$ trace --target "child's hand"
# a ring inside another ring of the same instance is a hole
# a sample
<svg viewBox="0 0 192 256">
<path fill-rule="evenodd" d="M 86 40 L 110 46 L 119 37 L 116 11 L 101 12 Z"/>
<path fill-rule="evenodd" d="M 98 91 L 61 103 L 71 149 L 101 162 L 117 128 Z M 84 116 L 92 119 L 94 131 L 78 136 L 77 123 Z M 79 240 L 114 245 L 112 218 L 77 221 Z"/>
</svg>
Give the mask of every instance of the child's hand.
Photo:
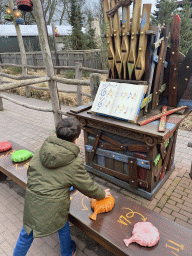
<svg viewBox="0 0 192 256">
<path fill-rule="evenodd" d="M 104 190 L 105 192 L 105 198 L 109 197 L 111 194 L 109 191 L 111 189 L 106 189 Z"/>
</svg>

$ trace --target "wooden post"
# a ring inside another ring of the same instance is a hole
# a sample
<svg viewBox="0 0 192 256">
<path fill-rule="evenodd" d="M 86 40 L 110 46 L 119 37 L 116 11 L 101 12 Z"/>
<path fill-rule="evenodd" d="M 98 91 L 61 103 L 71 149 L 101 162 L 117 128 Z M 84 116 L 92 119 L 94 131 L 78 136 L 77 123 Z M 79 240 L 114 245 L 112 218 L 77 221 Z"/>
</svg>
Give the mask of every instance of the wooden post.
<svg viewBox="0 0 192 256">
<path fill-rule="evenodd" d="M 52 79 L 54 75 L 54 69 L 52 59 L 51 57 L 51 53 L 48 42 L 48 38 L 46 30 L 45 22 L 43 14 L 42 6 L 40 0 L 33 0 L 33 4 L 38 30 L 41 48 L 42 53 L 45 67 L 46 68 L 47 76 L 48 76 Z M 48 82 L 49 86 L 50 94 L 52 105 L 54 117 L 55 125 L 56 127 L 57 123 L 61 120 L 61 116 L 62 115 L 57 112 L 61 109 L 59 101 L 58 92 L 57 86 L 55 81 L 51 80 Z"/>
<path fill-rule="evenodd" d="M 91 97 L 93 101 L 94 101 L 97 91 L 101 81 L 101 75 L 96 73 L 92 73 L 91 75 L 90 73 L 90 81 L 91 93 Z"/>
<path fill-rule="evenodd" d="M 83 52 L 83 66 L 86 67 L 86 52 Z"/>
<path fill-rule="evenodd" d="M 22 62 L 22 75 L 26 76 L 27 74 L 27 61 L 23 39 L 22 37 L 20 28 L 18 24 L 16 24 L 14 13 L 13 8 L 14 10 L 14 5 L 13 0 L 7 0 L 9 1 L 9 5 L 11 10 L 11 13 L 13 17 L 13 20 L 15 27 L 17 35 L 17 37 L 18 41 L 21 54 Z M 30 90 L 28 86 L 27 87 L 26 85 L 25 90 L 26 97 L 30 97 L 31 95 Z"/>
<path fill-rule="evenodd" d="M 1 92 L 0 95 L 0 111 L 4 110 L 3 109 L 3 100 L 2 102 Z M 1 77 L 0 76 L 0 86 L 2 83 Z M 0 67 L 0 73 L 1 71 L 1 65 Z"/>
<path fill-rule="evenodd" d="M 58 51 L 57 53 L 56 41 L 54 27 L 55 27 L 53 23 L 52 25 L 52 28 L 53 40 L 55 52 L 55 66 L 59 66 Z M 60 69 L 57 69 L 56 72 L 56 74 L 60 74 Z"/>
<path fill-rule="evenodd" d="M 82 77 L 82 70 L 80 68 L 82 67 L 82 63 L 76 62 L 75 65 L 75 79 L 79 79 L 79 81 Z M 77 102 L 78 106 L 81 106 L 82 104 L 82 86 L 77 86 Z"/>
</svg>

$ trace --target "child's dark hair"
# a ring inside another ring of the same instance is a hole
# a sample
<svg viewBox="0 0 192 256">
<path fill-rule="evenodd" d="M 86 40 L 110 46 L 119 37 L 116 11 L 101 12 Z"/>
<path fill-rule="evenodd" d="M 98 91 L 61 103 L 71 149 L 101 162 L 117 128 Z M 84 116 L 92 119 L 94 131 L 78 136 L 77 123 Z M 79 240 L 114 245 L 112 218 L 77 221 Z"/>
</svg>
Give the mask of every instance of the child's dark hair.
<svg viewBox="0 0 192 256">
<path fill-rule="evenodd" d="M 81 123 L 76 119 L 72 117 L 68 117 L 63 119 L 57 124 L 56 129 L 56 133 L 57 137 L 63 140 L 70 141 L 70 142 L 74 142 L 79 136 L 81 132 Z"/>
</svg>

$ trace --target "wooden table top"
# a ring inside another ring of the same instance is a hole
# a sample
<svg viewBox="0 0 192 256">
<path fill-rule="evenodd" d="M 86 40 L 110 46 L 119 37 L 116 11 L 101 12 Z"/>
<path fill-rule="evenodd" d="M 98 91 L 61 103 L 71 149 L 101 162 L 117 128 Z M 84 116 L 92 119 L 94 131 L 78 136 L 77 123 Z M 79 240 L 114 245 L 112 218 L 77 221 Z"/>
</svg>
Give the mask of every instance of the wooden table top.
<svg viewBox="0 0 192 256">
<path fill-rule="evenodd" d="M 166 128 L 165 132 L 158 132 L 159 121 L 160 119 L 157 120 L 143 126 L 139 126 L 138 124 L 125 121 L 106 116 L 95 114 L 97 113 L 91 113 L 91 109 L 76 113 L 75 112 L 75 111 L 68 113 L 70 114 L 86 120 L 90 120 L 99 123 L 109 125 L 115 127 L 122 128 L 127 130 L 141 133 L 147 135 L 160 138 L 160 139 L 164 138 L 168 135 L 171 130 L 175 129 L 175 127 L 179 125 L 179 123 L 191 112 L 187 109 L 184 114 L 174 114 L 167 116 Z M 155 109 L 150 111 L 151 112 L 144 116 L 140 116 L 137 121 L 138 122 L 153 116 L 161 113 L 161 106 L 159 106 L 159 107 Z"/>
</svg>

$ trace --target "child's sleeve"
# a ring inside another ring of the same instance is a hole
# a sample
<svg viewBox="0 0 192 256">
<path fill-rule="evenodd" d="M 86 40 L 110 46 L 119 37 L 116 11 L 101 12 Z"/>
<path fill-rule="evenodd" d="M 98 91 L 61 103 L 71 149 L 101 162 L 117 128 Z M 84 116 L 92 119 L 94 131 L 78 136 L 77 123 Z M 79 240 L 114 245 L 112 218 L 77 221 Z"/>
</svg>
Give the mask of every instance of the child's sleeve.
<svg viewBox="0 0 192 256">
<path fill-rule="evenodd" d="M 78 190 L 85 195 L 91 198 L 100 199 L 106 198 L 105 197 L 105 191 L 94 182 L 89 175 L 85 169 L 84 166 L 83 160 L 80 158 L 78 158 L 78 159 L 73 167 L 74 167 L 72 171 L 72 185 Z"/>
</svg>

